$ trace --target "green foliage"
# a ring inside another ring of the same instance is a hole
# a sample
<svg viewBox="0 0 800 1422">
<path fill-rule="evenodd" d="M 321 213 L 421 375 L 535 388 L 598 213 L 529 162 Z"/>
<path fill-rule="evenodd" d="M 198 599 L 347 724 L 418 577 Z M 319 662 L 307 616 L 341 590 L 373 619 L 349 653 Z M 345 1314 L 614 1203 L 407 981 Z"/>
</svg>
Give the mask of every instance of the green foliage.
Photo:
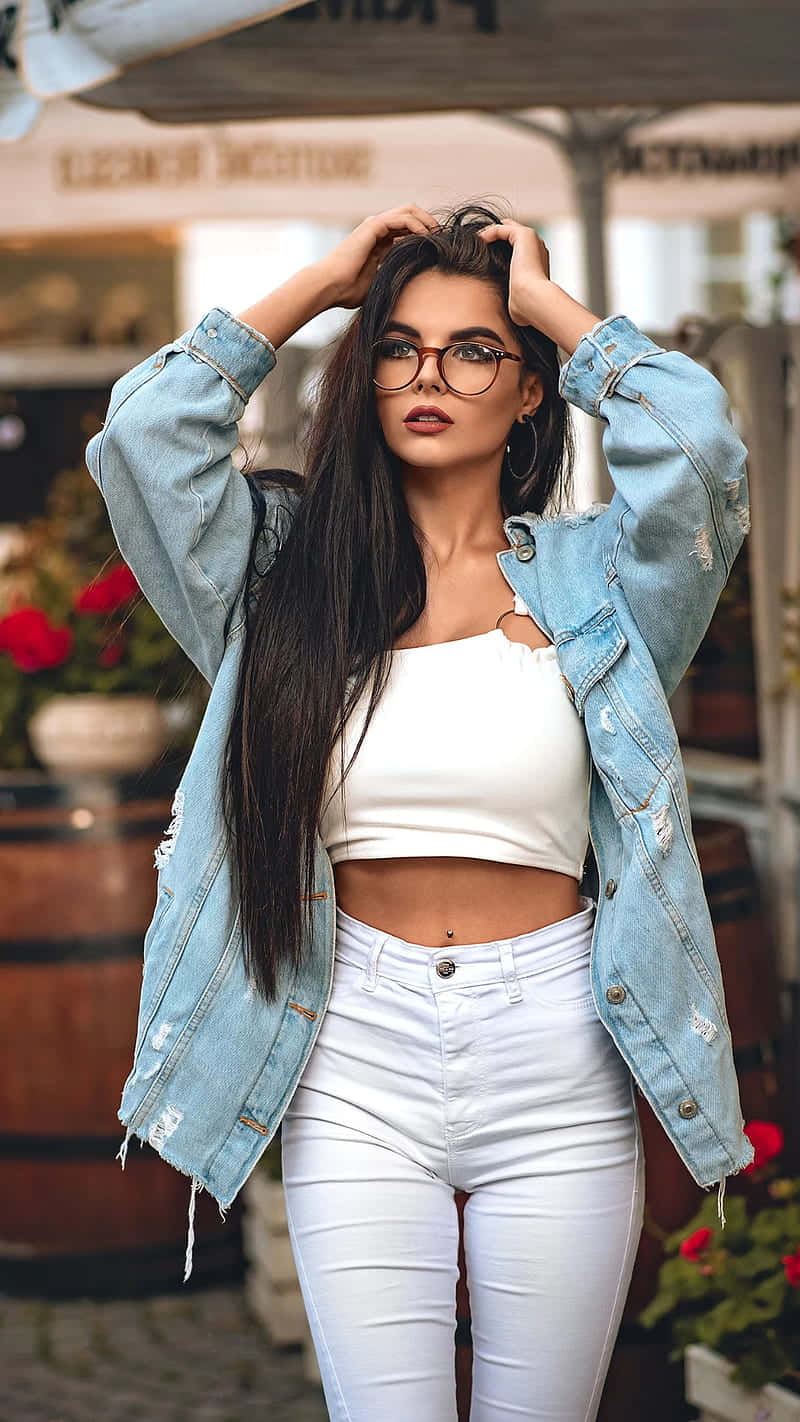
<svg viewBox="0 0 800 1422">
<path fill-rule="evenodd" d="M 794 1282 L 793 1268 L 782 1261 L 796 1257 L 800 1248 L 800 1180 L 783 1179 L 772 1184 L 774 1204 L 751 1210 L 743 1194 L 725 1198 L 726 1227 L 722 1229 L 717 1216 L 715 1196 L 706 1197 L 690 1222 L 664 1239 L 665 1257 L 659 1273 L 657 1293 L 637 1318 L 648 1329 L 664 1318 L 670 1318 L 673 1344 L 669 1361 L 679 1361 L 689 1343 L 702 1343 L 736 1364 L 730 1381 L 757 1391 L 767 1383 L 800 1377 L 800 1281 Z M 712 1232 L 707 1244 L 691 1258 L 680 1253 L 680 1245 L 704 1228 Z"/>
</svg>

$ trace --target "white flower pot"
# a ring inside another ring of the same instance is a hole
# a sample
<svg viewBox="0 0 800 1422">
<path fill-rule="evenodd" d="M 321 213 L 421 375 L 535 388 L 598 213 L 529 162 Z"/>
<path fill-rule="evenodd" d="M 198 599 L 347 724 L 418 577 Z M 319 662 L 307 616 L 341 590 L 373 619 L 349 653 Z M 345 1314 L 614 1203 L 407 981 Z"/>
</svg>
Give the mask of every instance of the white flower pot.
<svg viewBox="0 0 800 1422">
<path fill-rule="evenodd" d="M 67 775 L 136 772 L 147 768 L 154 763 L 167 741 L 167 727 L 158 698 L 148 694 L 73 693 L 55 695 L 41 705 L 28 721 L 27 730 L 33 750 L 44 766 L 54 775 Z"/>
<path fill-rule="evenodd" d="M 777 1384 L 767 1384 L 756 1392 L 729 1381 L 734 1365 L 715 1351 L 701 1344 L 689 1344 L 684 1352 L 685 1394 L 688 1401 L 702 1410 L 698 1422 L 800 1422 L 800 1397 Z"/>
</svg>

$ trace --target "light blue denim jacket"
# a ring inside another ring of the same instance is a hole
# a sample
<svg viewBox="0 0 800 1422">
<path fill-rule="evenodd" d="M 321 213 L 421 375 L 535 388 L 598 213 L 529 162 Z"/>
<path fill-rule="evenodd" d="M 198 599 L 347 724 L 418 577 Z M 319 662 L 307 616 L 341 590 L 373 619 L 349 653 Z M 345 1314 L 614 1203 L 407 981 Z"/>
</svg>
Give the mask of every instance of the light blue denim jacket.
<svg viewBox="0 0 800 1422">
<path fill-rule="evenodd" d="M 705 1189 L 717 1182 L 721 1224 L 725 1179 L 754 1160 L 754 1148 L 745 1133 L 720 966 L 692 830 L 684 769 L 668 702 L 697 650 L 749 525 L 746 448 L 731 422 L 726 391 L 712 374 L 689 357 L 653 343 L 623 314 L 597 322 L 561 369 L 559 388 L 565 399 L 603 420 L 603 450 L 616 489 L 610 503 L 548 517 L 526 512 L 504 520 L 509 547 L 495 555 L 506 581 L 556 648 L 561 673 L 586 730 L 591 752 L 590 832 L 600 883 L 592 940 L 591 981 L 597 1012 L 690 1174 Z M 315 1043 L 331 992 L 335 927 L 334 879 L 329 855 L 318 837 L 311 926 L 299 972 L 285 970 L 274 1006 L 256 996 L 243 967 L 241 920 L 224 839 L 219 776 L 243 644 L 243 587 L 254 515 L 250 489 L 231 459 L 246 401 L 277 363 L 271 342 L 222 308 L 212 308 L 194 328 L 121 377 L 114 386 L 104 427 L 87 445 L 87 464 L 104 497 L 118 546 L 160 619 L 212 686 L 204 716 L 174 798 L 172 819 L 155 853 L 156 901 L 144 942 L 143 978 L 132 1069 L 124 1085 L 118 1116 L 127 1129 L 118 1157 L 124 1167 L 130 1135 L 141 1137 L 191 1180 L 185 1276 L 191 1272 L 195 1192 L 203 1187 L 227 1210 L 276 1131 Z M 287 532 L 298 494 L 269 489 L 258 564 L 263 568 Z M 537 714 L 535 707 L 516 706 L 508 718 Z"/>
</svg>

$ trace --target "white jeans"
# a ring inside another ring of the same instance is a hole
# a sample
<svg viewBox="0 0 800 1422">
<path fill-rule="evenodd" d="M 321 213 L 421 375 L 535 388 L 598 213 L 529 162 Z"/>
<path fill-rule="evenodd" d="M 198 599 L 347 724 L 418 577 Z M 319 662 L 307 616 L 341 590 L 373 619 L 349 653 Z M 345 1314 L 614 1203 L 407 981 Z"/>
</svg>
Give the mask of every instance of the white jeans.
<svg viewBox="0 0 800 1422">
<path fill-rule="evenodd" d="M 595 1422 L 633 1269 L 644 1213 L 644 1157 L 632 1075 L 595 1011 L 590 989 L 589 956 L 596 901 L 585 897 L 577 914 L 512 939 L 437 949 L 404 941 L 338 910 L 333 989 L 317 1041 L 281 1124 L 283 1176 L 291 1243 L 332 1422 L 456 1422 L 454 1343 L 458 1239 L 456 1189 L 469 1192 L 463 1225 L 473 1344 L 472 1422 Z"/>
</svg>

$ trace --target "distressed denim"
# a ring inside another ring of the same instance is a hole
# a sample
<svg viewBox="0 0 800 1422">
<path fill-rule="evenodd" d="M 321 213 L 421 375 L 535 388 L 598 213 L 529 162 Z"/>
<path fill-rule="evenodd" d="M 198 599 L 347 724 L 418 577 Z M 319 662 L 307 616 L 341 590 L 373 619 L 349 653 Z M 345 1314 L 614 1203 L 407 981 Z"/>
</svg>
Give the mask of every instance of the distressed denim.
<svg viewBox="0 0 800 1422">
<path fill-rule="evenodd" d="M 579 912 L 545 927 L 502 941 L 433 949 L 387 934 L 338 909 L 333 991 L 316 1044 L 281 1124 L 283 1179 L 291 1242 L 331 1422 L 456 1422 L 454 1339 L 459 1230 L 454 1190 L 469 1191 L 464 1211 L 464 1240 L 473 1345 L 471 1422 L 592 1420 L 596 1417 L 635 1262 L 644 1213 L 644 1153 L 631 1075 L 596 1013 L 589 972 L 595 901 L 583 895 Z"/>
<path fill-rule="evenodd" d="M 560 394 L 603 422 L 603 449 L 615 490 L 612 500 L 581 511 L 514 514 L 503 521 L 508 547 L 495 554 L 505 579 L 556 648 L 561 674 L 585 727 L 591 753 L 590 836 L 599 884 L 590 958 L 591 988 L 599 1020 L 694 1180 L 706 1190 L 716 1183 L 722 1225 L 725 1180 L 755 1158 L 744 1127 L 719 958 L 693 835 L 683 763 L 668 702 L 702 640 L 749 525 L 747 449 L 734 428 L 726 392 L 714 375 L 683 353 L 656 345 L 624 314 L 600 320 L 580 341 L 559 375 Z M 134 1133 L 191 1179 L 186 1272 L 191 1268 L 195 1192 L 203 1187 L 226 1210 L 272 1139 L 313 1051 L 331 994 L 336 933 L 335 889 L 330 859 L 318 835 L 315 884 L 300 968 L 283 972 L 276 1002 L 268 1005 L 256 995 L 244 972 L 241 921 L 220 811 L 219 772 L 232 712 L 244 633 L 244 578 L 256 511 L 249 486 L 231 461 L 247 399 L 276 366 L 277 354 L 268 339 L 222 308 L 212 308 L 196 326 L 123 375 L 113 386 L 106 423 L 85 451 L 89 472 L 102 492 L 118 544 L 153 608 L 211 685 L 207 708 L 176 792 L 172 822 L 156 852 L 155 906 L 146 935 L 136 1043 L 118 1114 L 127 1131 L 118 1154 L 122 1164 Z M 266 572 L 292 524 L 300 494 L 270 488 L 257 562 Z M 536 712 L 535 706 L 510 704 L 507 723 Z"/>
</svg>

